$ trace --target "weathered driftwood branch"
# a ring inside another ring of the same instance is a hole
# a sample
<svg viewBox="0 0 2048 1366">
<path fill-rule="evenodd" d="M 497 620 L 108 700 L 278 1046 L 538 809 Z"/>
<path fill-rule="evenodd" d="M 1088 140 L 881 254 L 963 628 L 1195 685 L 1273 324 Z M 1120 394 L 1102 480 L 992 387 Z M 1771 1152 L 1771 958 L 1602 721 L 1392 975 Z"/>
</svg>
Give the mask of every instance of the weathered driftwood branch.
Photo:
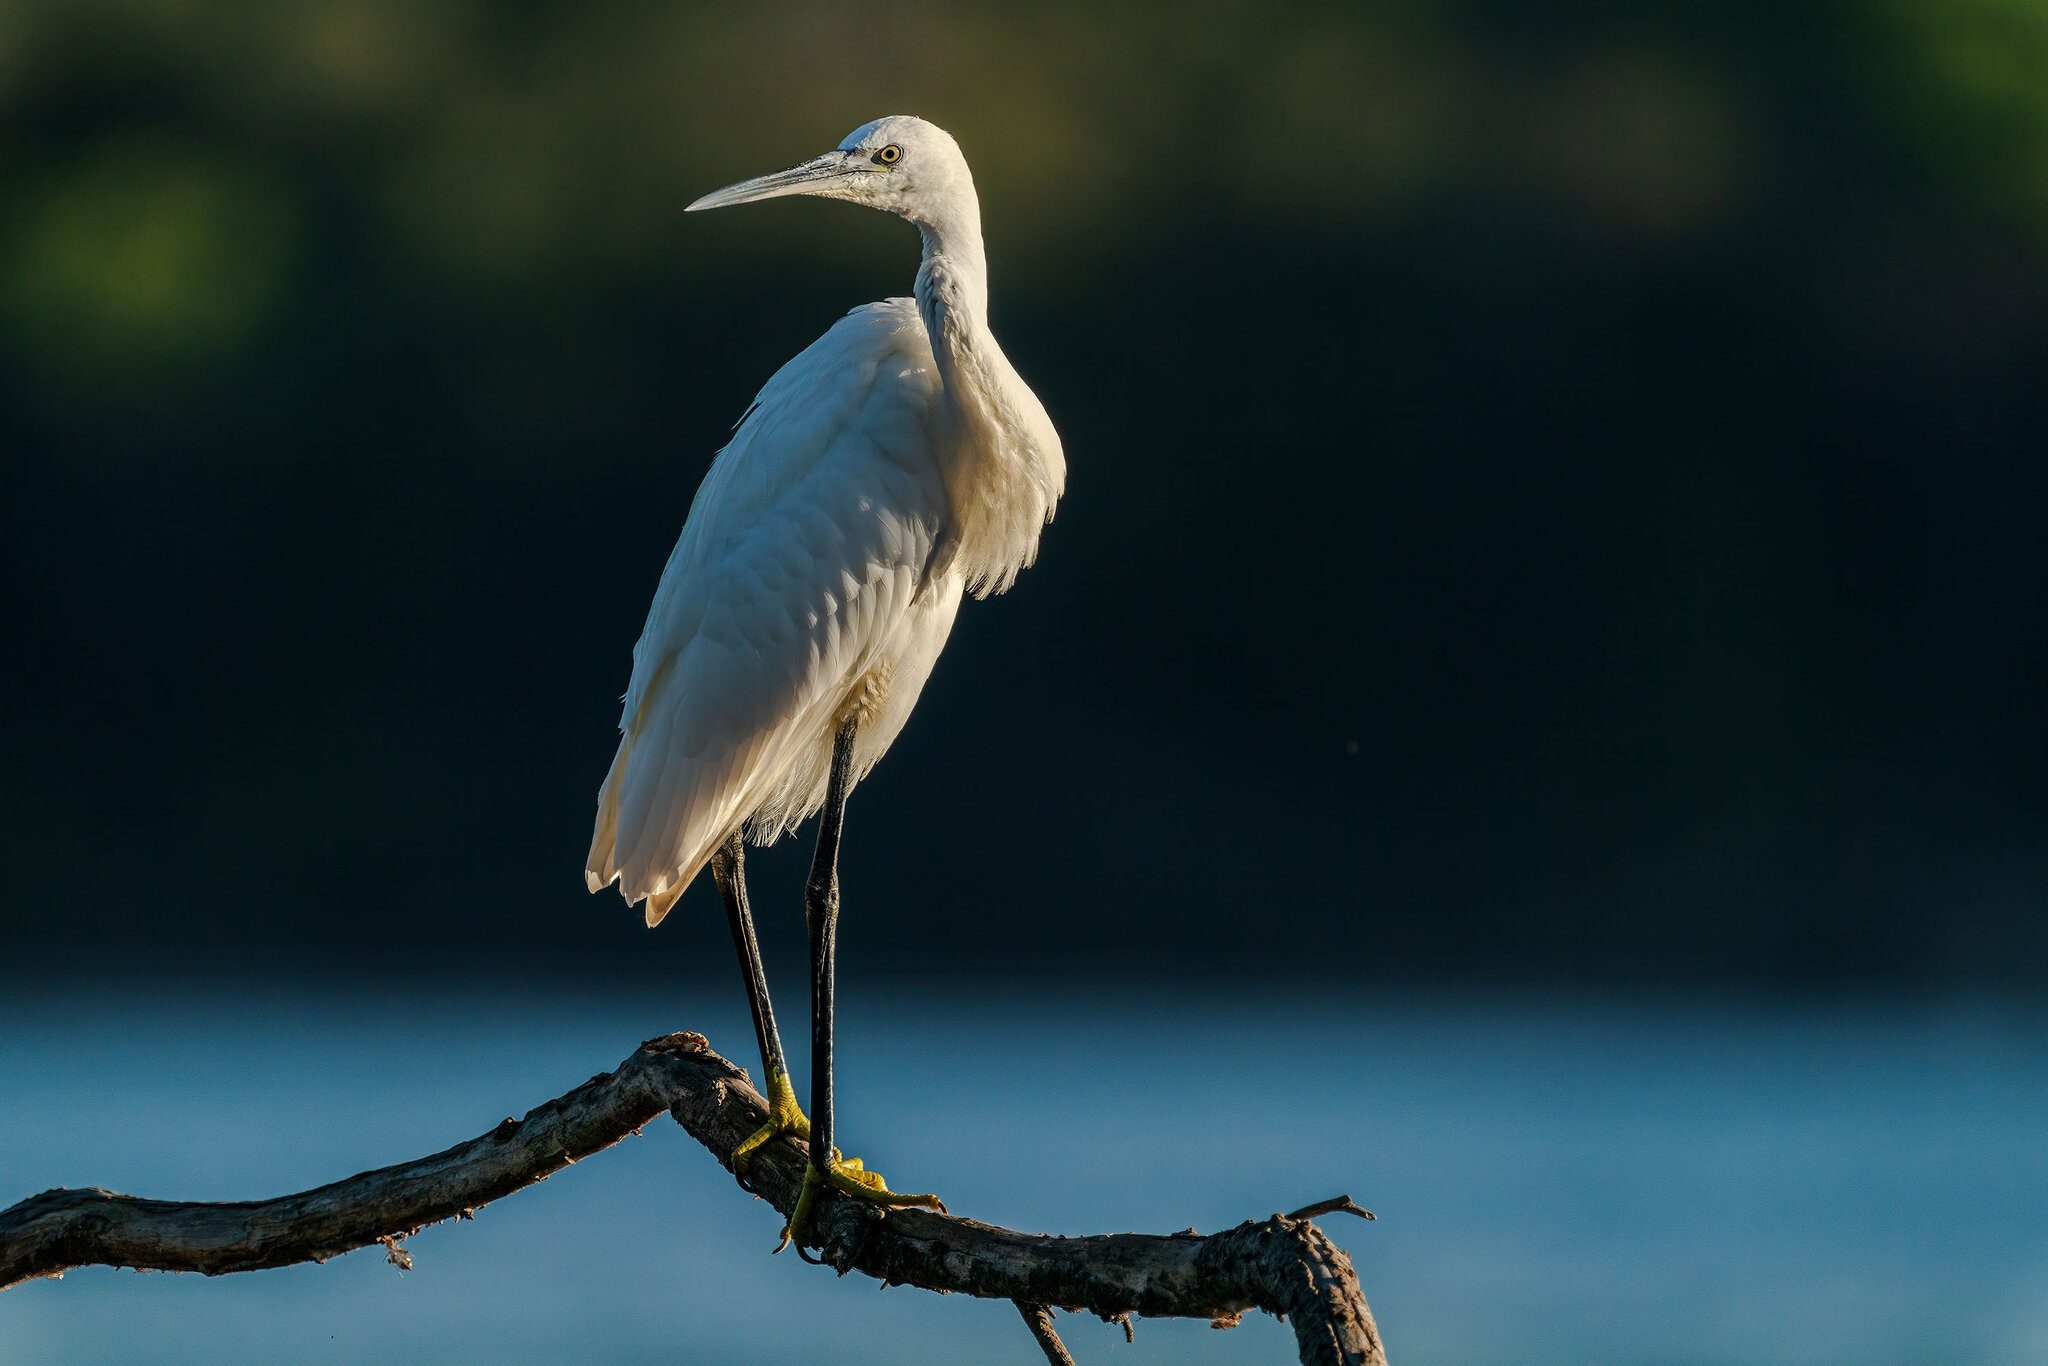
<svg viewBox="0 0 2048 1366">
<path fill-rule="evenodd" d="M 1052 1311 L 1044 1305 L 1018 1301 L 1016 1305 L 1026 1324 L 1051 1366 L 1078 1366 L 1058 1335 L 1053 1323 Z"/>
<path fill-rule="evenodd" d="M 400 1241 L 429 1223 L 461 1217 L 618 1141 L 666 1111 L 728 1168 L 734 1147 L 765 1120 L 765 1105 L 741 1071 L 692 1033 L 648 1041 L 619 1067 L 490 1132 L 437 1154 L 273 1200 L 224 1203 L 152 1201 L 97 1189 L 48 1191 L 0 1212 L 0 1288 L 88 1264 L 223 1274 L 314 1261 L 380 1242 L 401 1267 L 411 1262 Z M 886 1282 L 1015 1301 L 1049 1357 L 1056 1345 L 1048 1305 L 1103 1316 L 1199 1317 L 1227 1325 L 1252 1308 L 1283 1316 L 1296 1332 L 1302 1361 L 1317 1366 L 1384 1366 L 1376 1328 L 1348 1258 L 1310 1220 L 1317 1214 L 1357 1209 L 1344 1198 L 1211 1234 L 1116 1234 L 1069 1238 L 1019 1233 L 956 1216 L 916 1209 L 888 1210 L 828 1196 L 814 1218 L 820 1261 Z M 779 1140 L 761 1151 L 749 1171 L 749 1186 L 786 1215 L 800 1187 L 804 1153 L 795 1141 Z"/>
</svg>

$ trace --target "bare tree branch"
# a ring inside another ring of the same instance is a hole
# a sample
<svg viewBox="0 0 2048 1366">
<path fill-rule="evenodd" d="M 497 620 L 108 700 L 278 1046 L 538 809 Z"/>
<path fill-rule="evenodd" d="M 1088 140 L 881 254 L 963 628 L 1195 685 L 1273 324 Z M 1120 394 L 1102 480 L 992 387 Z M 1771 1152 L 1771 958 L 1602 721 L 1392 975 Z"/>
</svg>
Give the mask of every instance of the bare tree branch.
<svg viewBox="0 0 2048 1366">
<path fill-rule="evenodd" d="M 647 1042 L 619 1067 L 492 1131 L 437 1154 L 273 1200 L 223 1203 L 153 1201 L 97 1189 L 48 1191 L 0 1212 L 0 1288 L 89 1264 L 223 1274 L 315 1260 L 381 1242 L 393 1262 L 410 1262 L 401 1240 L 428 1224 L 469 1214 L 637 1131 L 665 1110 L 721 1162 L 766 1119 L 765 1105 L 741 1070 L 711 1050 L 703 1037 L 685 1032 Z M 1253 1308 L 1290 1321 L 1308 1366 L 1384 1366 L 1384 1349 L 1348 1258 L 1307 1218 L 1277 1215 L 1212 1234 L 1113 1234 L 1068 1238 L 1020 1233 L 957 1216 L 916 1209 L 887 1210 L 833 1196 L 822 1200 L 813 1224 L 822 1262 L 892 1283 L 1015 1301 L 1038 1336 L 1031 1308 L 1053 1306 L 1102 1316 L 1199 1317 L 1226 1325 Z M 799 1143 L 784 1139 L 762 1148 L 749 1170 L 749 1186 L 786 1216 L 798 1194 L 805 1155 Z M 1309 1210 L 1354 1208 L 1342 1197 Z"/>
<path fill-rule="evenodd" d="M 1078 1366 L 1059 1337 L 1053 1323 L 1052 1312 L 1046 1306 L 1019 1301 L 1016 1306 L 1051 1366 Z"/>
</svg>

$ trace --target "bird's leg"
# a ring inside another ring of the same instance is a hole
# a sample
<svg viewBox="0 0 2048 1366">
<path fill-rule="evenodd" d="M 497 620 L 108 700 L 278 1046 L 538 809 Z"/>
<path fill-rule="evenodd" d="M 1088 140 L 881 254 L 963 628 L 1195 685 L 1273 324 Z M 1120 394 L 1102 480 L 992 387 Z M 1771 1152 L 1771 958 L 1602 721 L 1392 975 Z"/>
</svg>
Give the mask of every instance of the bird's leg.
<svg viewBox="0 0 2048 1366">
<path fill-rule="evenodd" d="M 739 957 L 764 1070 L 764 1090 L 768 1106 L 768 1122 L 739 1144 L 732 1154 L 732 1167 L 744 1184 L 754 1150 L 778 1135 L 787 1134 L 808 1139 L 811 1125 L 799 1107 L 785 1061 L 745 885 L 744 842 L 737 830 L 712 858 L 712 873 L 724 902 L 736 952 Z"/>
<path fill-rule="evenodd" d="M 836 734 L 827 792 L 812 869 L 805 894 L 812 974 L 813 1092 L 810 1156 L 801 1192 L 784 1231 L 784 1240 L 804 1244 L 818 1191 L 827 1187 L 854 1197 L 894 1206 L 921 1206 L 944 1210 L 944 1204 L 934 1195 L 891 1192 L 880 1173 L 867 1170 L 859 1159 L 844 1159 L 833 1145 L 833 1081 L 834 1003 L 837 922 L 840 902 L 837 858 L 851 774 L 857 723 L 850 718 Z"/>
</svg>

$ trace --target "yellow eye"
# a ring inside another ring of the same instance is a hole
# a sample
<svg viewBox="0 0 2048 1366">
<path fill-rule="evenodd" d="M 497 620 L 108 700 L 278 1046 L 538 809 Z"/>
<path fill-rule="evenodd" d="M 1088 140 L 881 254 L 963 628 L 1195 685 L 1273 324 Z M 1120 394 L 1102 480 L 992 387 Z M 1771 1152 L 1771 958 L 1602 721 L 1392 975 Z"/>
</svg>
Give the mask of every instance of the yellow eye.
<svg viewBox="0 0 2048 1366">
<path fill-rule="evenodd" d="M 901 148 L 895 144 L 889 144 L 880 149 L 872 158 L 875 163 L 886 166 L 895 164 L 901 157 Z"/>
</svg>

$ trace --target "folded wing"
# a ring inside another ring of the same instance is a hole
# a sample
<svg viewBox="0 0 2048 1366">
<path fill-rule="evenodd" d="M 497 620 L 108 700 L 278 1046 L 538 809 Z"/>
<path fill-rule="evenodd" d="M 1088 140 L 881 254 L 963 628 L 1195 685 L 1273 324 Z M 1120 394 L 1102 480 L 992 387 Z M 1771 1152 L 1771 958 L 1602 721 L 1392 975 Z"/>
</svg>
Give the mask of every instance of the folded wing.
<svg viewBox="0 0 2048 1366">
<path fill-rule="evenodd" d="M 914 601 L 944 524 L 945 494 L 928 439 L 937 383 L 923 326 L 909 300 L 893 300 L 854 311 L 773 376 L 706 477 L 664 572 L 639 643 L 620 725 L 622 739 L 602 791 L 586 876 L 592 891 L 616 880 L 629 904 L 645 901 L 650 925 L 662 917 L 720 844 L 751 819 L 764 839 L 803 818 L 822 794 L 790 793 L 783 775 L 829 739 L 836 711 Z"/>
</svg>

